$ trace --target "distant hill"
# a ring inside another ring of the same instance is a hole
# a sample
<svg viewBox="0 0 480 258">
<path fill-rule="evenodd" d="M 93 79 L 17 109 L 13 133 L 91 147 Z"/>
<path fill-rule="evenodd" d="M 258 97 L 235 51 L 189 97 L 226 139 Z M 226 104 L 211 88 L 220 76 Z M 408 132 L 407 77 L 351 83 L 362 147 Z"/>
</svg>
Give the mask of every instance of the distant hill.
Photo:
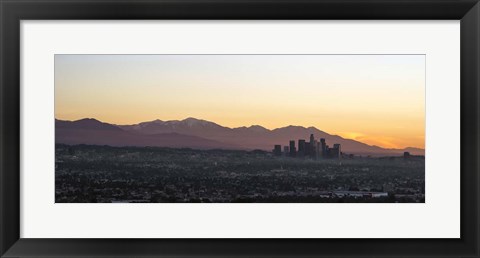
<svg viewBox="0 0 480 258">
<path fill-rule="evenodd" d="M 86 119 L 82 119 L 74 121 L 70 121 L 56 120 L 55 123 L 55 128 L 58 129 L 64 129 L 87 130 L 110 131 L 123 131 L 122 129 L 115 125 L 104 123 L 92 118 L 84 118 Z"/>
<path fill-rule="evenodd" d="M 403 154 L 404 151 L 408 151 L 413 155 L 424 155 L 424 150 L 416 148 L 396 149 L 387 149 L 375 146 L 329 134 L 314 127 L 290 126 L 270 130 L 258 125 L 247 127 L 229 128 L 209 121 L 193 118 L 188 118 L 183 120 L 175 120 L 167 121 L 157 120 L 130 125 L 115 125 L 104 123 L 94 119 L 85 119 L 74 121 L 66 121 L 56 120 L 57 133 L 56 138 L 58 143 L 75 144 L 83 143 L 88 144 L 96 144 L 118 146 L 154 146 L 177 147 L 186 147 L 206 149 L 212 148 L 229 149 L 260 149 L 270 151 L 275 144 L 288 145 L 290 140 L 295 140 L 295 144 L 298 145 L 298 139 L 304 139 L 308 141 L 310 134 L 314 134 L 315 139 L 325 138 L 328 145 L 341 144 L 343 152 L 355 154 L 382 156 Z"/>
<path fill-rule="evenodd" d="M 93 119 L 74 121 L 68 121 L 56 120 L 56 130 L 55 135 L 56 143 L 71 144 L 86 144 L 99 145 L 122 146 L 143 146 L 166 147 L 185 148 L 208 149 L 234 149 L 239 147 L 233 145 L 189 135 L 184 135 L 173 132 L 145 135 L 126 131 L 117 126 L 100 122 L 100 121 Z"/>
</svg>

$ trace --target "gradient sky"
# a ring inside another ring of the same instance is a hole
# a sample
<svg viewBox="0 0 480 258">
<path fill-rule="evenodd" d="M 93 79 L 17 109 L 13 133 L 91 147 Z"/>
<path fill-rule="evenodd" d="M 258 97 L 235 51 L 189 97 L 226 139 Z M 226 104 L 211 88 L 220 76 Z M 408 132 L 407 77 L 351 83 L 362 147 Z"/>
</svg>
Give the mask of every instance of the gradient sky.
<svg viewBox="0 0 480 258">
<path fill-rule="evenodd" d="M 314 126 L 323 131 L 387 148 L 425 147 L 425 56 L 421 55 L 55 55 L 55 115 L 57 119 L 74 120 L 88 117 L 115 124 L 131 124 L 158 119 L 163 120 L 179 120 L 190 117 L 208 120 L 229 127 L 260 125 L 270 129 L 291 125 Z"/>
</svg>

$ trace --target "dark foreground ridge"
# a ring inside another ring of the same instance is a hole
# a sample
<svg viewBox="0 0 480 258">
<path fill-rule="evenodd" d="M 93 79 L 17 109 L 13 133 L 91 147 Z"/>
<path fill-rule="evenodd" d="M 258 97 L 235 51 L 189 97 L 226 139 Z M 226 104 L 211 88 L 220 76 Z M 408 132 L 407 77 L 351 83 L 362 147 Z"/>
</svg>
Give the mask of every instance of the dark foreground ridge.
<svg viewBox="0 0 480 258">
<path fill-rule="evenodd" d="M 275 156 L 270 152 L 258 150 L 253 151 L 231 150 L 205 150 L 151 147 L 121 147 L 56 144 L 55 198 L 57 203 L 130 202 L 146 203 L 151 202 L 258 202 L 281 203 L 352 202 L 424 202 L 425 170 L 424 157 L 360 157 L 340 159 L 325 159 L 317 160 Z"/>
</svg>

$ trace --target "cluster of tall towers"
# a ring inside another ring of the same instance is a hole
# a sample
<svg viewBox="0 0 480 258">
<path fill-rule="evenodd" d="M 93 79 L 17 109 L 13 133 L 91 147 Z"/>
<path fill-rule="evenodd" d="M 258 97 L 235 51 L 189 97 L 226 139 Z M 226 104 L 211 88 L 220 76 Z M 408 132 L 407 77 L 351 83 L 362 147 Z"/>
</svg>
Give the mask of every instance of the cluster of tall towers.
<svg viewBox="0 0 480 258">
<path fill-rule="evenodd" d="M 288 146 L 284 146 L 282 151 L 282 145 L 274 145 L 273 152 L 275 156 L 280 156 L 297 157 L 302 158 L 307 157 L 315 159 L 326 158 L 341 158 L 341 144 L 334 144 L 333 147 L 329 147 L 326 143 L 325 139 L 321 138 L 319 142 L 315 139 L 313 134 L 310 135 L 310 140 L 308 141 L 301 139 L 298 140 L 298 151 L 295 145 L 295 140 L 291 140 Z"/>
</svg>

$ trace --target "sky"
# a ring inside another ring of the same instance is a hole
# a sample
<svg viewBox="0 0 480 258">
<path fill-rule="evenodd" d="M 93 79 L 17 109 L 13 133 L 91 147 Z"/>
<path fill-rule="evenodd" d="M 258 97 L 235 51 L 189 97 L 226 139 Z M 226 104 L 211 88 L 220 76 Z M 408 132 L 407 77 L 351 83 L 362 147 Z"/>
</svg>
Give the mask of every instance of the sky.
<svg viewBox="0 0 480 258">
<path fill-rule="evenodd" d="M 164 120 L 180 120 L 190 117 L 207 120 L 228 127 L 259 125 L 272 129 L 290 125 L 313 126 L 328 133 L 387 148 L 425 147 L 425 55 L 419 55 L 55 55 L 55 118 L 65 120 L 75 120 L 85 118 L 95 118 L 104 122 L 116 124 L 133 124 L 157 119 Z"/>
</svg>

